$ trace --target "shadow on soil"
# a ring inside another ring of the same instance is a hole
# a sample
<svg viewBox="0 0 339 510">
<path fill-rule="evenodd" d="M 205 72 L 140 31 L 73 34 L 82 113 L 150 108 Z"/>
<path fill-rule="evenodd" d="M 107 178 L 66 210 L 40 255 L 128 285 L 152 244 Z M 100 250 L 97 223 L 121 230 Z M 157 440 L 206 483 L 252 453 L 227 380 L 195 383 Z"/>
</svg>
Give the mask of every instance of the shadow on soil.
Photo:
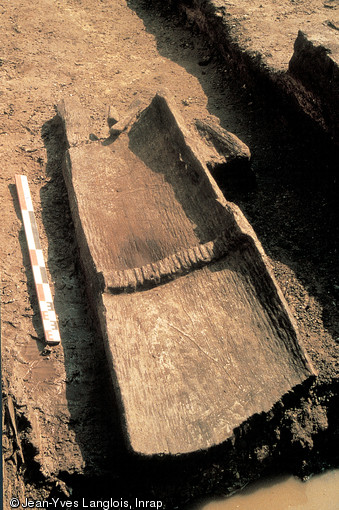
<svg viewBox="0 0 339 510">
<path fill-rule="evenodd" d="M 254 228 L 266 252 L 271 258 L 288 266 L 295 274 L 309 294 L 315 296 L 322 307 L 324 326 L 335 339 L 339 336 L 336 302 L 339 298 L 338 256 L 339 222 L 337 202 L 338 189 L 337 168 L 337 151 L 326 138 L 275 94 L 257 74 L 253 82 L 254 72 L 241 76 L 236 68 L 227 68 L 217 51 L 209 45 L 208 38 L 199 32 L 190 22 L 179 17 L 178 13 L 154 6 L 152 1 L 128 0 L 128 5 L 142 19 L 147 31 L 155 36 L 159 53 L 183 67 L 198 79 L 208 99 L 208 111 L 219 118 L 222 127 L 236 134 L 250 147 L 253 160 L 252 167 L 256 175 L 257 187 L 251 190 L 238 186 L 239 180 L 225 175 L 215 176 L 227 199 L 238 204 Z"/>
<path fill-rule="evenodd" d="M 41 190 L 42 218 L 48 238 L 48 265 L 52 280 L 56 283 L 54 303 L 58 318 L 66 369 L 66 394 L 71 417 L 69 425 L 76 435 L 76 440 L 80 447 L 85 465 L 82 479 L 88 477 L 89 482 L 82 487 L 84 498 L 87 491 L 100 492 L 100 480 L 111 477 L 112 465 L 120 465 L 123 472 L 126 454 L 122 445 L 121 432 L 114 404 L 114 397 L 107 382 L 109 378 L 109 371 L 100 335 L 97 329 L 92 315 L 79 261 L 78 252 L 67 194 L 62 174 L 62 167 L 66 148 L 63 129 L 59 118 L 55 117 L 42 127 L 42 136 L 47 152 L 47 183 Z M 59 478 L 75 490 L 78 478 L 76 474 L 59 473 Z M 115 473 L 111 482 L 112 490 L 116 482 L 119 488 L 119 473 Z"/>
</svg>

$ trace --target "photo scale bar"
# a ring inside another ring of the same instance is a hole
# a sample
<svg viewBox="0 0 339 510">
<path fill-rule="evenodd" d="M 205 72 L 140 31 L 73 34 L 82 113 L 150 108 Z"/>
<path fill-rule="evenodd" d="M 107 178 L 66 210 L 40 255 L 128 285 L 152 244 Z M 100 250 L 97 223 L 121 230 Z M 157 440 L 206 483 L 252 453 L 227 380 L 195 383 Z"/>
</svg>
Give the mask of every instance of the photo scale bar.
<svg viewBox="0 0 339 510">
<path fill-rule="evenodd" d="M 38 298 L 39 306 L 45 337 L 47 344 L 52 345 L 61 343 L 60 334 L 56 315 L 47 275 L 46 268 L 42 251 L 29 188 L 27 177 L 23 175 L 15 175 L 15 180 L 24 227 L 35 285 Z"/>
</svg>

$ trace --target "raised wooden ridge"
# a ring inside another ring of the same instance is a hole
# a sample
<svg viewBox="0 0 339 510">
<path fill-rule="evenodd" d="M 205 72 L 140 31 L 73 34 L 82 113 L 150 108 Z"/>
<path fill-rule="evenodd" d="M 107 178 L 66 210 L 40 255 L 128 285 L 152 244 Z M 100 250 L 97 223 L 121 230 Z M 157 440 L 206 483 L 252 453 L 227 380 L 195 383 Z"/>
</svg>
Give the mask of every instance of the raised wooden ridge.
<svg viewBox="0 0 339 510">
<path fill-rule="evenodd" d="M 161 260 L 136 268 L 112 272 L 109 281 L 105 281 L 105 290 L 113 294 L 124 292 L 131 292 L 138 290 L 165 283 L 170 280 L 188 273 L 193 270 L 204 266 L 224 256 L 236 246 L 238 247 L 246 242 L 247 236 L 243 235 L 239 236 L 235 239 L 230 239 L 225 232 L 215 240 L 189 248 L 185 250 L 179 251 Z"/>
</svg>

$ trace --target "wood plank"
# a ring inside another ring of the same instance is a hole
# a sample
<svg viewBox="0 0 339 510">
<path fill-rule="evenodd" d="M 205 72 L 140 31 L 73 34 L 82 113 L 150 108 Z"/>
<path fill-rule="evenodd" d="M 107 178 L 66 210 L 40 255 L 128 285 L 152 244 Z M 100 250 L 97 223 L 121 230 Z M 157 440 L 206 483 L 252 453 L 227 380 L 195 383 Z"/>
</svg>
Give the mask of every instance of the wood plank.
<svg viewBox="0 0 339 510">
<path fill-rule="evenodd" d="M 175 107 L 166 96 L 158 94 L 133 123 L 114 140 L 75 145 L 68 150 L 64 172 L 82 258 L 93 303 L 101 328 L 112 373 L 112 380 L 121 403 L 121 413 L 129 446 L 136 452 L 148 455 L 185 453 L 208 448 L 221 443 L 231 436 L 233 429 L 256 413 L 267 412 L 285 393 L 315 374 L 300 343 L 295 325 L 282 295 L 271 273 L 265 254 L 252 229 L 238 208 L 225 200 L 206 166 L 212 149 L 198 133 L 188 131 Z M 77 114 L 64 114 L 68 107 L 65 103 L 59 111 L 65 123 L 66 134 L 73 131 L 70 119 L 82 116 L 80 104 Z"/>
</svg>

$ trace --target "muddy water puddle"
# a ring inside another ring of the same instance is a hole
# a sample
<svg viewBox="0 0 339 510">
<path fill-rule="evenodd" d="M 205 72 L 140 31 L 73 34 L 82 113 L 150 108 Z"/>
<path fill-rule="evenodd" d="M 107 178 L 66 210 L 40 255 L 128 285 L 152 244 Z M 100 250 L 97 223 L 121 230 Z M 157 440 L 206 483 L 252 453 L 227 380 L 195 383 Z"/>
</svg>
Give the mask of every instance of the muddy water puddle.
<svg viewBox="0 0 339 510">
<path fill-rule="evenodd" d="M 231 497 L 202 503 L 196 506 L 192 510 L 302 510 L 339 510 L 339 469 L 326 472 L 321 475 L 315 476 L 306 482 L 303 482 L 296 478 L 291 476 L 278 477 L 254 483 L 250 485 L 240 492 Z"/>
</svg>

